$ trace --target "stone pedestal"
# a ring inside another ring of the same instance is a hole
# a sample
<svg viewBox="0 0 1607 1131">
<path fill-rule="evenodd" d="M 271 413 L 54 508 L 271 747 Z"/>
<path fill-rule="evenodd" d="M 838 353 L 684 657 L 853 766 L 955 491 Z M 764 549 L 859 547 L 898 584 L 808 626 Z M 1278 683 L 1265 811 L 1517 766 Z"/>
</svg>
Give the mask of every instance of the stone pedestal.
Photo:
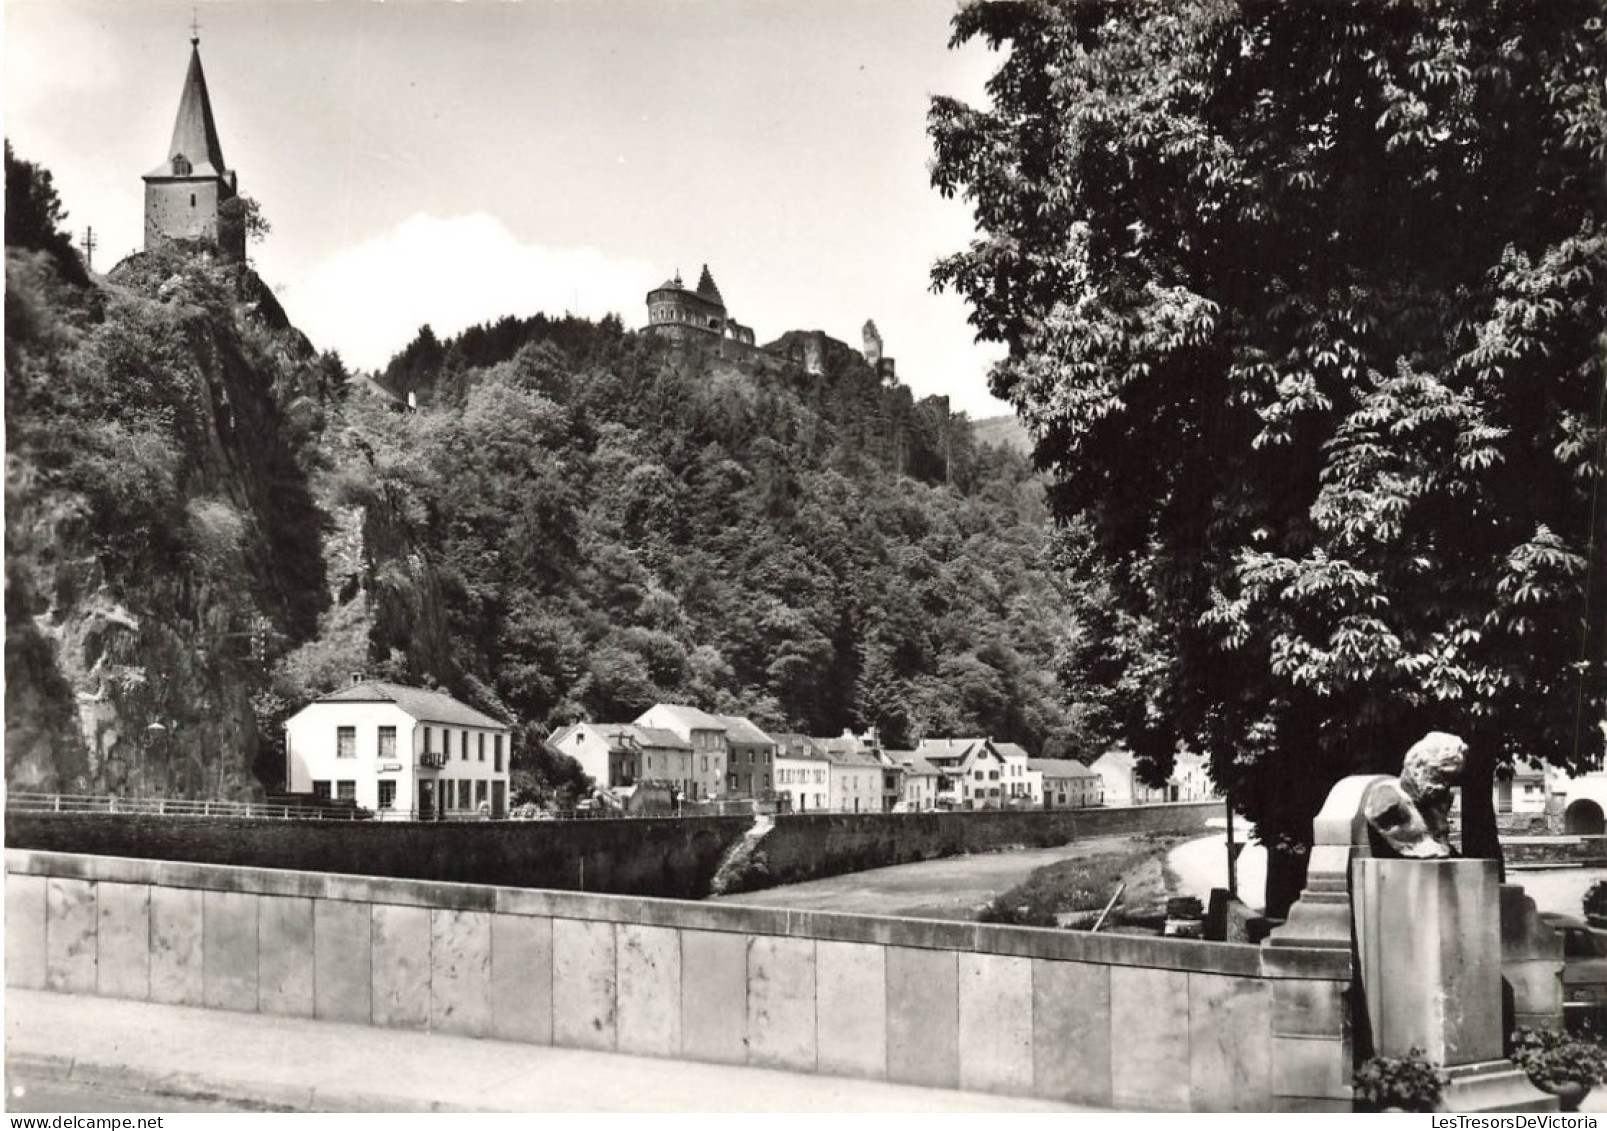
<svg viewBox="0 0 1607 1131">
<path fill-rule="evenodd" d="M 1453 859 L 1427 860 L 1358 859 L 1354 863 L 1353 887 L 1356 939 L 1373 1048 L 1381 1056 L 1406 1056 L 1415 1047 L 1453 1077 L 1443 1100 L 1448 1111 L 1556 1111 L 1556 1099 L 1536 1090 L 1503 1055 L 1501 915 L 1497 867 L 1494 861 Z"/>
</svg>

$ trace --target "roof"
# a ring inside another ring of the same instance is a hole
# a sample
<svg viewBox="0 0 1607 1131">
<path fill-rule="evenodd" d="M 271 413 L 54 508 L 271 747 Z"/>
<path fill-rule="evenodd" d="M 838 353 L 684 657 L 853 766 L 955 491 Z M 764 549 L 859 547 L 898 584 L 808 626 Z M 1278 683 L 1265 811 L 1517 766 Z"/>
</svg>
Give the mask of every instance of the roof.
<svg viewBox="0 0 1607 1131">
<path fill-rule="evenodd" d="M 943 772 L 926 760 L 908 751 L 890 751 L 889 754 L 904 767 L 906 773 L 918 776 L 942 776 Z"/>
<path fill-rule="evenodd" d="M 669 717 L 689 729 L 727 731 L 727 724 L 720 718 L 688 705 L 660 703 L 656 705 L 636 720 L 639 725 L 648 715 L 655 712 Z"/>
<path fill-rule="evenodd" d="M 823 751 L 826 760 L 834 765 L 865 768 L 880 768 L 882 764 L 873 752 L 860 748 L 851 749 L 846 747 L 841 740 L 826 740 L 832 744 L 826 746 Z M 816 738 L 815 742 L 819 744 L 823 741 Z"/>
<path fill-rule="evenodd" d="M 1030 760 L 1031 756 L 1023 747 L 1014 743 L 1000 743 L 996 742 L 991 744 L 998 753 L 1007 758 L 1014 759 L 1023 759 Z"/>
<path fill-rule="evenodd" d="M 200 59 L 197 40 L 192 40 L 192 52 L 166 162 L 146 175 L 152 177 L 173 177 L 172 160 L 181 154 L 191 163 L 193 177 L 221 177 L 226 170 Z"/>
<path fill-rule="evenodd" d="M 573 725 L 555 733 L 550 740 L 554 743 L 559 742 L 586 726 L 601 735 L 611 752 L 629 752 L 635 749 L 660 749 L 691 750 L 691 745 L 673 732 L 665 729 L 641 726 L 630 723 L 608 723 L 591 722 Z"/>
<path fill-rule="evenodd" d="M 726 726 L 727 740 L 732 745 L 774 746 L 776 742 L 746 717 L 720 715 L 715 717 Z"/>
<path fill-rule="evenodd" d="M 945 738 L 941 739 L 921 739 L 915 753 L 920 757 L 933 762 L 960 762 L 965 760 L 977 746 L 985 744 L 987 740 L 980 738 Z"/>
<path fill-rule="evenodd" d="M 508 730 L 508 724 L 499 721 L 463 703 L 444 692 L 413 687 L 382 681 L 365 681 L 350 685 L 320 697 L 315 703 L 370 702 L 392 702 L 418 721 Z"/>
<path fill-rule="evenodd" d="M 714 281 L 706 263 L 702 268 L 701 275 L 696 290 L 697 295 L 709 301 L 723 305 L 723 299 L 717 286 Z"/>
<path fill-rule="evenodd" d="M 1041 772 L 1046 778 L 1095 778 L 1100 776 L 1079 761 L 1064 759 L 1028 759 L 1028 770 Z"/>
<path fill-rule="evenodd" d="M 825 752 L 818 746 L 817 740 L 798 733 L 779 733 L 772 736 L 779 748 L 780 756 L 797 760 L 826 761 Z"/>
</svg>

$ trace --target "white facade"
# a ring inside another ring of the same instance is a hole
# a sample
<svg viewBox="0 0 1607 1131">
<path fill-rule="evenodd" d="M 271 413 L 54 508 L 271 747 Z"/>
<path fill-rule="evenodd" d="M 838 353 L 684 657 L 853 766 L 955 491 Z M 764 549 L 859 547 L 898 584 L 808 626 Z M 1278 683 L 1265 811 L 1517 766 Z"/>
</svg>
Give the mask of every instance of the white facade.
<svg viewBox="0 0 1607 1131">
<path fill-rule="evenodd" d="M 833 754 L 828 756 L 829 807 L 835 811 L 847 813 L 873 813 L 882 811 L 882 766 L 869 755 Z"/>
<path fill-rule="evenodd" d="M 783 745 L 775 756 L 775 791 L 790 796 L 792 812 L 813 812 L 829 809 L 830 787 L 828 763 L 821 758 L 790 756 Z"/>
<path fill-rule="evenodd" d="M 504 815 L 507 809 L 511 753 L 509 731 L 504 727 L 470 726 L 422 721 L 396 702 L 321 700 L 308 705 L 285 723 L 288 791 L 352 801 L 382 818 L 403 819 L 412 817 Z"/>
<path fill-rule="evenodd" d="M 670 731 L 692 746 L 690 800 L 704 800 L 717 797 L 725 792 L 729 751 L 727 745 L 725 725 L 713 716 L 694 708 L 673 704 L 657 704 L 635 720 L 636 725 L 659 728 Z"/>
</svg>

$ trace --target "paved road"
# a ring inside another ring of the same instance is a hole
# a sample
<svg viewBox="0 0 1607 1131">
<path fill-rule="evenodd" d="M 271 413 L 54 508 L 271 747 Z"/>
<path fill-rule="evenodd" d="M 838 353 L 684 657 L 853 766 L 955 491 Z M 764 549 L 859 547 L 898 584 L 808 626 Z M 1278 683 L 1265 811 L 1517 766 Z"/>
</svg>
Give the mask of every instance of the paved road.
<svg viewBox="0 0 1607 1131">
<path fill-rule="evenodd" d="M 162 1105 L 170 1095 L 208 1104 L 229 1096 L 225 1103 L 307 1111 L 694 1112 L 962 1112 L 981 1113 L 1087 1110 L 1036 1099 L 928 1089 L 882 1082 L 496 1041 L 443 1034 L 26 990 L 5 990 L 7 1082 L 32 1081 L 39 1103 L 53 1098 L 41 1085 L 55 1086 L 56 1111 L 81 1111 L 83 1102 L 120 1091 Z"/>
<path fill-rule="evenodd" d="M 284 1110 L 223 1099 L 200 1099 L 71 1081 L 42 1080 L 25 1074 L 20 1076 L 7 1072 L 5 1110 L 9 1113 L 129 1113 L 258 1112 Z"/>
<path fill-rule="evenodd" d="M 1168 855 L 1167 866 L 1177 879 L 1177 894 L 1195 896 L 1207 905 L 1212 888 L 1227 888 L 1227 859 L 1226 836 L 1224 832 L 1180 844 Z M 1241 822 L 1235 830 L 1235 840 L 1240 846 L 1237 877 L 1239 896 L 1245 904 L 1260 911 L 1264 900 L 1266 873 L 1266 854 L 1259 845 L 1246 845 L 1247 831 Z"/>
<path fill-rule="evenodd" d="M 1053 848 L 985 853 L 883 868 L 719 898 L 727 902 L 792 909 L 927 918 L 970 920 L 984 904 L 1028 878 L 1038 868 L 1062 860 L 1116 850 L 1130 841 L 1126 835 L 1088 839 Z"/>
</svg>

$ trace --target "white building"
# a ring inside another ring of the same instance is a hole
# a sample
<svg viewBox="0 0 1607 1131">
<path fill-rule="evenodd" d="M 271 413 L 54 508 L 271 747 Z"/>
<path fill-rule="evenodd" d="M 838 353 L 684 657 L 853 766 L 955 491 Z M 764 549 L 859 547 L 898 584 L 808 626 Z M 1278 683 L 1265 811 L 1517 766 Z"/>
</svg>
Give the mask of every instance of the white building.
<svg viewBox="0 0 1607 1131">
<path fill-rule="evenodd" d="M 706 800 L 726 793 L 729 752 L 726 725 L 720 718 L 690 706 L 675 704 L 657 704 L 635 720 L 636 725 L 669 730 L 692 747 L 691 789 L 687 795 L 689 800 Z"/>
<path fill-rule="evenodd" d="M 828 765 L 828 806 L 835 811 L 849 813 L 883 812 L 883 765 L 876 753 L 866 747 L 856 735 L 846 732 L 842 737 L 834 739 L 813 739 L 816 746 L 824 752 Z"/>
<path fill-rule="evenodd" d="M 985 738 L 922 739 L 913 754 L 936 769 L 940 775 L 937 797 L 939 807 L 963 809 L 1007 808 L 1037 808 L 1042 806 L 1042 774 L 1029 769 L 1025 750 L 1012 743 L 997 743 Z"/>
<path fill-rule="evenodd" d="M 379 681 L 354 681 L 351 685 L 313 701 L 285 722 L 288 791 L 354 802 L 382 818 L 506 816 L 511 762 L 510 728 L 445 693 Z"/>
<path fill-rule="evenodd" d="M 913 751 L 888 751 L 889 756 L 902 767 L 900 811 L 911 812 L 929 811 L 936 808 L 939 783 L 942 776 L 936 767 L 916 756 Z"/>
<path fill-rule="evenodd" d="M 689 796 L 693 781 L 693 752 L 691 744 L 671 731 L 632 724 L 586 722 L 562 728 L 547 739 L 550 745 L 576 760 L 597 786 L 604 789 L 630 788 L 641 782 L 667 783 L 682 796 Z"/>
<path fill-rule="evenodd" d="M 773 735 L 776 742 L 774 790 L 789 797 L 791 811 L 797 813 L 826 811 L 830 806 L 829 760 L 815 740 L 801 734 L 786 733 Z"/>
</svg>

